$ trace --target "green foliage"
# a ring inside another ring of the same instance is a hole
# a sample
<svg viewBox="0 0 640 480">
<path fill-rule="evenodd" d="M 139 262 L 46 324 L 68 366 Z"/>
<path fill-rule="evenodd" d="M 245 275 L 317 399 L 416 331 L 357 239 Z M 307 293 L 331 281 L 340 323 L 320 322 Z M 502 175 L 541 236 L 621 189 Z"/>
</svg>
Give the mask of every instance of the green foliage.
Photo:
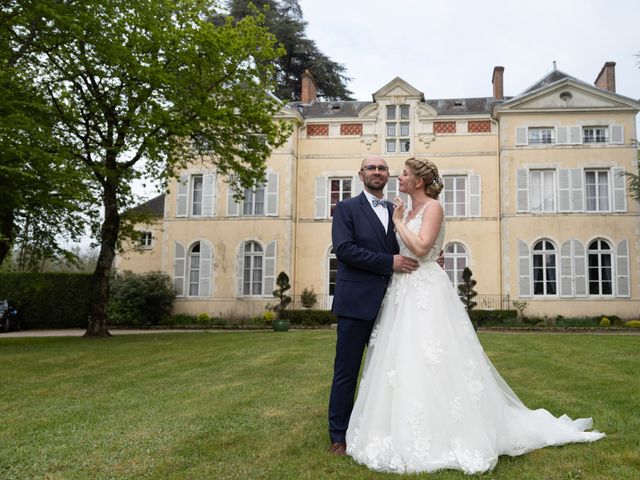
<svg viewBox="0 0 640 480">
<path fill-rule="evenodd" d="M 636 172 L 623 172 L 622 175 L 626 177 L 627 181 L 628 188 L 628 192 L 629 196 L 637 202 L 640 202 L 640 176 L 638 172 L 640 172 L 640 141 L 636 141 L 637 157 Z"/>
<path fill-rule="evenodd" d="M 286 101 L 300 101 L 301 85 L 301 78 L 304 71 L 308 69 L 313 75 L 318 87 L 318 96 L 327 100 L 352 100 L 351 93 L 345 85 L 351 79 L 346 76 L 346 67 L 332 60 L 319 49 L 315 42 L 307 37 L 305 32 L 306 26 L 298 0 L 228 0 L 229 10 L 236 19 L 242 19 L 256 14 L 256 9 L 249 4 L 255 5 L 265 15 L 265 25 L 276 37 L 285 50 L 275 62 L 277 85 L 275 92 L 276 96 Z"/>
<path fill-rule="evenodd" d="M 600 326 L 605 327 L 609 327 L 611 324 L 610 319 L 606 317 L 602 317 L 602 318 L 599 323 Z"/>
<path fill-rule="evenodd" d="M 329 325 L 337 321 L 335 316 L 331 311 L 325 310 L 313 310 L 309 309 L 293 310 L 294 309 L 281 312 L 279 316 L 282 319 L 288 319 L 292 325 L 316 326 Z"/>
<path fill-rule="evenodd" d="M 518 312 L 515 310 L 476 310 L 469 311 L 469 316 L 473 323 L 479 327 L 494 326 L 513 326 L 517 324 L 517 320 Z"/>
<path fill-rule="evenodd" d="M 513 307 L 518 311 L 520 317 L 524 319 L 524 310 L 528 307 L 529 303 L 525 301 L 521 301 L 515 300 L 512 303 Z"/>
<path fill-rule="evenodd" d="M 304 288 L 301 295 L 301 303 L 304 308 L 312 308 L 316 305 L 317 301 L 317 296 L 314 291 L 313 288 L 311 289 Z"/>
<path fill-rule="evenodd" d="M 291 302 L 292 298 L 285 293 L 291 288 L 288 275 L 284 272 L 280 272 L 276 280 L 276 284 L 278 288 L 273 291 L 273 296 L 277 298 L 279 302 L 273 309 L 281 314 Z"/>
<path fill-rule="evenodd" d="M 0 273 L 0 299 L 5 298 L 12 304 L 17 307 L 22 329 L 86 328 L 90 309 L 91 276 L 83 273 Z"/>
<path fill-rule="evenodd" d="M 632 320 L 624 323 L 625 328 L 626 327 L 635 328 L 640 328 L 640 320 Z"/>
<path fill-rule="evenodd" d="M 263 313 L 261 319 L 263 323 L 268 325 L 272 323 L 275 318 L 275 314 L 270 310 L 268 310 Z"/>
<path fill-rule="evenodd" d="M 472 299 L 478 295 L 474 288 L 478 282 L 472 278 L 472 271 L 467 267 L 463 270 L 462 277 L 463 283 L 458 286 L 458 294 L 466 309 L 468 313 L 478 304 Z"/>
<path fill-rule="evenodd" d="M 152 272 L 141 274 L 136 274 L 127 271 L 121 274 L 117 274 L 111 284 L 111 293 L 108 310 L 111 324 L 115 325 L 136 326 L 148 326 L 161 324 L 170 314 L 175 294 L 171 278 L 163 272 Z"/>
</svg>

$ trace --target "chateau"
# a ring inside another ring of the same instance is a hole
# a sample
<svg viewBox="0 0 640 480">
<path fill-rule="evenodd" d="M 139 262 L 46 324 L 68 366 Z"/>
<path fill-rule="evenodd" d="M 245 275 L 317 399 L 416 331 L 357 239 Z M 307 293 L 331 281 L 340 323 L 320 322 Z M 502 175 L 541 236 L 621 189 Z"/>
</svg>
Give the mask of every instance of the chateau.
<svg viewBox="0 0 640 480">
<path fill-rule="evenodd" d="M 372 101 L 323 102 L 316 99 L 317 85 L 309 72 L 302 78 L 302 101 L 283 106 L 276 119 L 288 121 L 294 129 L 286 144 L 274 151 L 268 161 L 265 183 L 245 192 L 244 201 L 236 202 L 224 178 L 216 175 L 215 167 L 200 164 L 184 171 L 166 193 L 141 206 L 157 215 L 157 221 L 142 232 L 139 243 L 118 255 L 115 268 L 137 272 L 160 270 L 172 276 L 177 293 L 175 312 L 216 316 L 258 316 L 275 300 L 271 294 L 279 271 L 289 274 L 294 298 L 310 288 L 319 296 L 318 308 L 330 308 L 337 266 L 331 243 L 331 217 L 337 201 L 359 194 L 362 188 L 357 173 L 362 159 L 369 154 L 383 155 L 392 171 L 386 194 L 391 199 L 398 194 L 396 178 L 408 157 L 426 157 L 436 163 L 446 186 L 440 197 L 446 216 L 445 269 L 456 286 L 466 265 L 477 281 L 479 308 L 506 308 L 515 300 L 528 302 L 527 315 L 547 316 L 617 315 L 623 318 L 638 318 L 640 311 L 640 205 L 629 198 L 623 171 L 637 172 L 636 115 L 640 109 L 638 101 L 615 93 L 615 62 L 606 62 L 592 85 L 555 69 L 514 97 L 503 96 L 503 67 L 494 67 L 492 79 L 493 96 L 480 98 L 431 99 L 400 78 L 393 79 L 372 95 Z"/>
</svg>

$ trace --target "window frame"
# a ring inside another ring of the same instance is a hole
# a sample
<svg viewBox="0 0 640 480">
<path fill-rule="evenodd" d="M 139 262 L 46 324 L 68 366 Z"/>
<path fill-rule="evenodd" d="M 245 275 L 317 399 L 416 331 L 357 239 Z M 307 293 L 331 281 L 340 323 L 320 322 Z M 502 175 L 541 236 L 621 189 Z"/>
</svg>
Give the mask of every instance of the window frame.
<svg viewBox="0 0 640 480">
<path fill-rule="evenodd" d="M 458 286 L 463 283 L 462 276 L 465 267 L 469 267 L 469 254 L 465 245 L 460 242 L 452 241 L 447 244 L 444 249 L 444 269 L 452 284 L 457 291 Z M 458 259 L 464 259 L 464 265 L 462 269 L 458 269 Z M 452 247 L 457 251 L 448 252 L 448 250 Z M 451 262 L 451 268 L 447 267 L 450 260 Z M 462 252 L 458 251 L 458 248 L 462 248 Z"/>
<path fill-rule="evenodd" d="M 331 176 L 333 177 L 328 177 L 328 191 L 329 213 L 329 218 L 332 218 L 336 207 L 337 203 L 341 201 L 352 197 L 354 191 L 353 186 L 354 179 L 351 177 Z M 339 182 L 340 188 L 336 191 L 333 190 L 333 182 Z M 348 190 L 343 187 L 345 182 L 351 182 Z M 337 199 L 334 203 L 334 193 L 337 193 Z"/>
<path fill-rule="evenodd" d="M 385 154 L 402 154 L 411 152 L 411 106 L 408 104 L 402 104 L 398 105 L 387 105 L 385 112 L 385 139 L 384 146 Z"/>
<path fill-rule="evenodd" d="M 540 239 L 534 243 L 531 249 L 531 269 L 532 293 L 533 297 L 558 297 L 558 279 L 558 250 L 553 242 L 548 239 Z M 542 275 L 542 280 L 536 280 L 538 270 Z M 542 285 L 542 292 L 537 292 L 537 285 Z M 536 267 L 536 259 L 540 259 L 540 266 Z M 539 245 L 543 246 L 539 249 L 535 248 Z M 549 265 L 549 260 L 552 260 L 552 265 Z M 553 292 L 548 291 L 553 286 Z"/>
<path fill-rule="evenodd" d="M 609 169 L 588 169 L 584 168 L 584 204 L 585 212 L 593 212 L 597 213 L 602 212 L 612 212 L 612 198 L 611 177 Z M 605 184 L 607 189 L 606 196 L 600 195 L 599 188 L 600 184 L 598 180 L 601 175 L 607 176 Z M 595 174 L 595 182 L 590 184 L 588 182 L 588 178 L 590 174 Z M 594 195 L 589 197 L 589 187 L 591 184 L 594 188 Z M 589 208 L 589 200 L 593 200 L 595 203 L 595 208 Z M 606 200 L 606 208 L 600 208 L 600 203 L 602 200 Z"/>
<path fill-rule="evenodd" d="M 264 288 L 265 258 L 265 250 L 261 244 L 253 240 L 244 241 L 242 273 L 242 296 L 249 297 L 262 297 Z M 259 287 L 259 292 L 255 293 L 256 287 Z M 260 258 L 260 262 L 255 261 Z M 251 250 L 247 249 L 251 246 Z"/>
<path fill-rule="evenodd" d="M 614 266 L 616 259 L 613 247 L 610 242 L 602 238 L 597 238 L 590 241 L 587 247 L 586 254 L 587 266 L 587 292 L 590 297 L 614 297 L 616 292 L 615 277 L 616 274 Z M 603 283 L 607 280 L 603 280 L 604 269 L 609 270 L 609 280 L 608 280 L 610 291 L 609 293 L 604 293 Z M 592 294 L 592 285 L 596 281 L 598 292 Z M 609 266 L 604 266 L 602 260 L 608 256 Z M 597 279 L 592 280 L 592 273 L 594 269 L 597 273 Z M 596 265 L 593 267 L 591 263 L 592 259 L 596 260 Z M 608 248 L 603 248 L 601 244 L 605 244 Z"/>
</svg>

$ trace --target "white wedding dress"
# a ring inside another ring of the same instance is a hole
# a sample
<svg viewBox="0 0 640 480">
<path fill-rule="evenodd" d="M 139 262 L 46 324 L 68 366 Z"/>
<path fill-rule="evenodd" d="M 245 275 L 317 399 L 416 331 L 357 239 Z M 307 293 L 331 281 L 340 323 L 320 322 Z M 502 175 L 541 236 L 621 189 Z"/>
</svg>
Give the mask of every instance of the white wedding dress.
<svg viewBox="0 0 640 480">
<path fill-rule="evenodd" d="M 346 436 L 347 454 L 373 470 L 403 473 L 430 472 L 442 469 L 455 469 L 470 474 L 488 471 L 494 468 L 500 455 L 519 455 L 542 447 L 573 442 L 592 442 L 605 436 L 598 431 L 586 432 L 592 425 L 591 418 L 574 420 L 564 415 L 558 419 L 545 409 L 531 410 L 524 405 L 501 377 L 484 352 L 462 303 L 444 270 L 435 261 L 443 245 L 444 223 L 430 252 L 419 260 L 420 267 L 411 274 L 394 273 L 370 340 L 362 378 Z M 424 209 L 407 224 L 410 231 L 418 233 Z M 401 254 L 415 257 L 398 238 Z"/>
</svg>

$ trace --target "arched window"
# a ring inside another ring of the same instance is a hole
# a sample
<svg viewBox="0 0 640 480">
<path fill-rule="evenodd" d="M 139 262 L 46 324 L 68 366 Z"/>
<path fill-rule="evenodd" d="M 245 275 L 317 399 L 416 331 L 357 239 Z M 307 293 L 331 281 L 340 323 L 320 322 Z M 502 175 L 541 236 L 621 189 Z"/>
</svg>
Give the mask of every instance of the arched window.
<svg viewBox="0 0 640 480">
<path fill-rule="evenodd" d="M 335 251 L 332 246 L 327 260 L 328 266 L 328 281 L 327 292 L 332 299 L 335 293 L 336 277 L 338 268 L 338 263 Z"/>
<path fill-rule="evenodd" d="M 552 242 L 548 240 L 540 240 L 533 246 L 533 279 L 534 295 L 557 295 L 557 275 L 556 271 L 557 265 L 557 256 L 556 249 Z"/>
<path fill-rule="evenodd" d="M 588 247 L 588 265 L 589 295 L 613 295 L 613 269 L 612 262 L 613 254 L 611 245 L 606 240 L 598 239 L 591 242 Z"/>
<path fill-rule="evenodd" d="M 247 241 L 244 246 L 243 277 L 243 295 L 262 295 L 263 269 L 263 249 L 260 244 L 254 241 Z"/>
<path fill-rule="evenodd" d="M 200 272 L 200 242 L 195 242 L 189 250 L 188 259 L 188 275 L 189 281 L 188 296 L 199 296 Z"/>
<path fill-rule="evenodd" d="M 445 262 L 444 267 L 447 274 L 454 287 L 457 289 L 458 285 L 462 283 L 462 275 L 464 268 L 468 266 L 468 254 L 463 244 L 456 242 L 451 242 L 445 248 Z"/>
</svg>

